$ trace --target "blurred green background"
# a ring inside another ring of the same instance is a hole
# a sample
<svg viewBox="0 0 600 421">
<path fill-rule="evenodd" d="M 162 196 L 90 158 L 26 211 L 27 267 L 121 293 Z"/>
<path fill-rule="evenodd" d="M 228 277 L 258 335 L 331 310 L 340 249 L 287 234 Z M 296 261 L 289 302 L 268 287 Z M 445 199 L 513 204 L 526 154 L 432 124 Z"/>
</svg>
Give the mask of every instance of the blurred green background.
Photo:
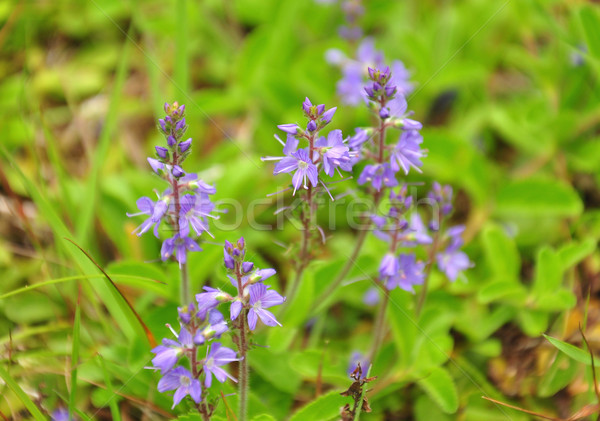
<svg viewBox="0 0 600 421">
<path fill-rule="evenodd" d="M 158 339 L 169 334 L 163 323 L 176 323 L 178 267 L 157 261 L 160 242 L 150 235 L 139 238 L 130 233 L 142 220 L 127 218 L 126 212 L 136 212 L 135 199 L 163 187 L 145 161 L 162 139 L 155 127 L 165 101 L 184 103 L 194 150 L 185 167 L 217 186 L 216 200 L 228 209 L 201 252 L 190 257 L 190 273 L 196 290 L 207 283 L 220 287 L 225 281 L 220 243 L 244 236 L 258 266 L 277 268 L 280 287 L 286 284 L 293 268 L 285 246 L 298 240 L 298 231 L 288 222 L 281 231 L 254 230 L 247 220 L 250 205 L 258 222 L 272 224 L 277 203 L 265 195 L 283 189 L 289 178 L 272 176 L 272 167 L 259 157 L 282 154 L 273 136 L 277 124 L 300 122 L 303 97 L 338 108 L 332 126 L 348 133 L 371 122 L 366 108 L 341 107 L 334 88 L 341 72 L 324 60 L 326 50 L 337 47 L 351 56 L 353 48 L 337 34 L 345 18 L 338 3 L 322 4 L 306 0 L 46 1 L 0 1 L 0 364 L 0 411 L 9 419 L 29 419 L 28 404 L 46 414 L 70 403 L 92 419 L 161 419 L 186 412 L 184 406 L 170 412 L 170 398 L 155 391 L 158 375 L 143 369 L 151 357 L 146 337 L 122 300 L 89 259 L 65 238 L 73 239 L 108 272 Z M 597 242 L 600 235 L 600 87 L 600 12 L 594 2 L 527 0 L 399 1 L 369 0 L 360 24 L 389 61 L 400 58 L 411 72 L 417 89 L 409 98 L 409 107 L 423 124 L 424 147 L 429 150 L 421 175 L 411 175 L 410 181 L 451 183 L 457 193 L 455 221 L 466 224 L 467 252 L 476 265 L 463 280 L 450 285 L 435 272 L 427 309 L 415 325 L 410 294 L 394 290 L 393 298 L 405 307 L 390 308 L 391 334 L 372 370 L 380 377 L 369 394 L 373 410 L 364 420 L 525 420 L 531 417 L 481 400 L 482 395 L 563 418 L 596 401 L 588 359 L 561 352 L 540 335 L 547 334 L 584 349 L 577 324 L 583 324 L 593 351 L 600 347 L 600 319 Z M 312 265 L 281 330 L 258 330 L 255 341 L 271 347 L 253 350 L 251 415 L 268 414 L 257 420 L 284 419 L 314 399 L 318 383 L 325 392 L 324 405 L 350 384 L 345 371 L 352 349 L 365 351 L 371 334 L 373 309 L 361 303 L 369 281 L 347 284 L 331 300 L 331 311 L 304 326 L 313 297 L 325 289 L 348 254 L 354 234 L 344 221 L 344 207 L 338 206 L 336 224 L 322 260 Z M 375 272 L 385 246 L 370 238 L 359 261 L 361 271 Z M 215 418 L 227 419 L 223 402 Z M 321 419 L 301 412 L 293 419 Z M 233 393 L 233 385 L 224 384 L 223 393 Z M 18 290 L 42 282 L 40 289 Z M 324 226 L 332 215 L 320 214 Z M 354 185 L 336 187 L 337 194 Z M 235 409 L 235 395 L 226 400 Z"/>
</svg>

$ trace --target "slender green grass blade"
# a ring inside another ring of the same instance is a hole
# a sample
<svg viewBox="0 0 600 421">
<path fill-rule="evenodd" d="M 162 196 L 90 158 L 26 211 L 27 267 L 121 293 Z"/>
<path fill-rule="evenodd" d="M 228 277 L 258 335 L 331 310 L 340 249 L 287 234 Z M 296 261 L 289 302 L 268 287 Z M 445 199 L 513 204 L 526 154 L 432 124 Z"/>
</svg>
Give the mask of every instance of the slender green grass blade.
<svg viewBox="0 0 600 421">
<path fill-rule="evenodd" d="M 114 398 L 116 395 L 114 391 L 111 379 L 104 360 L 101 355 L 98 355 L 103 370 L 105 382 L 107 390 L 111 393 L 111 397 L 103 406 L 108 404 L 110 408 L 113 421 L 120 421 L 121 419 L 120 413 L 117 401 Z"/>
<path fill-rule="evenodd" d="M 189 80 L 188 71 L 189 67 L 188 46 L 188 28 L 187 5 L 187 0 L 177 0 L 176 11 L 177 31 L 175 32 L 176 42 L 174 77 L 178 94 L 189 92 Z"/>
<path fill-rule="evenodd" d="M 2 367 L 0 367 L 0 376 L 6 384 L 17 396 L 36 420 L 42 421 L 46 421 L 46 418 L 34 403 L 7 371 Z"/>
<path fill-rule="evenodd" d="M 89 235 L 92 231 L 93 216 L 95 211 L 96 203 L 99 187 L 99 176 L 107 155 L 117 121 L 119 105 L 129 65 L 129 60 L 131 53 L 131 42 L 128 40 L 132 32 L 131 27 L 124 42 L 120 60 L 117 70 L 113 88 L 110 98 L 108 111 L 98 143 L 97 149 L 93 155 L 92 167 L 86 187 L 87 197 L 82 198 L 82 206 L 79 217 L 76 224 L 76 232 L 79 244 L 85 248 L 89 248 Z"/>
<path fill-rule="evenodd" d="M 81 292 L 79 292 L 79 296 L 77 301 L 73 326 L 72 348 L 71 357 L 70 395 L 69 396 L 69 416 L 71 420 L 76 406 L 77 377 L 79 361 L 80 341 L 81 310 L 80 304 Z"/>
</svg>

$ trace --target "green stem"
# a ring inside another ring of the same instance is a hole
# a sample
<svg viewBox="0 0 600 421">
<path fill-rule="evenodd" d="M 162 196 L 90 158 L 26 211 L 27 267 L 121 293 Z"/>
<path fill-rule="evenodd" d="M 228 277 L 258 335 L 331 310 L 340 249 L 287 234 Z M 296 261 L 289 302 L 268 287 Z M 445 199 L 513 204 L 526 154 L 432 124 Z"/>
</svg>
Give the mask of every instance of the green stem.
<svg viewBox="0 0 600 421">
<path fill-rule="evenodd" d="M 384 338 L 385 334 L 385 316 L 387 308 L 389 301 L 389 293 L 384 287 L 384 295 L 377 312 L 374 329 L 373 340 L 371 348 L 368 355 L 368 360 L 370 364 L 372 364 L 380 348 Z"/>
<path fill-rule="evenodd" d="M 435 254 L 437 250 L 439 241 L 439 234 L 441 230 L 441 226 L 436 233 L 431 247 L 429 253 L 428 258 L 428 262 L 425 271 L 425 278 L 419 296 L 416 308 L 416 316 L 419 317 L 424 306 L 428 289 L 429 280 L 435 257 Z"/>
</svg>

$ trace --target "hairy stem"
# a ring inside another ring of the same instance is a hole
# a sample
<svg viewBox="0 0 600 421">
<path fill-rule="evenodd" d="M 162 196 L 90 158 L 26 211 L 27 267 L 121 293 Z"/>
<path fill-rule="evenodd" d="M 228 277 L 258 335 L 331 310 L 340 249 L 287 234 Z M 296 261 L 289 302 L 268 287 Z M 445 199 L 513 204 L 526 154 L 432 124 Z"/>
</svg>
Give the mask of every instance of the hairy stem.
<svg viewBox="0 0 600 421">
<path fill-rule="evenodd" d="M 183 263 L 181 266 L 181 277 L 180 294 L 181 304 L 183 307 L 187 307 L 191 301 L 190 286 L 188 272 L 187 263 Z"/>
<path fill-rule="evenodd" d="M 206 388 L 202 392 L 202 401 L 198 404 L 195 405 L 197 410 L 201 415 L 203 421 L 209 421 L 210 419 L 209 413 L 206 401 L 205 394 Z M 201 373 L 198 369 L 197 355 L 197 351 L 195 348 L 191 353 L 191 363 L 193 378 L 195 379 L 199 379 Z"/>
<path fill-rule="evenodd" d="M 240 335 L 238 344 L 238 348 L 241 360 L 239 362 L 238 391 L 239 389 L 239 421 L 246 421 L 247 417 L 248 385 L 249 377 L 247 353 L 248 349 L 247 326 L 246 322 L 247 314 L 247 309 L 243 308 L 238 318 Z M 240 264 L 236 263 L 235 269 L 238 286 L 238 296 L 243 301 L 243 289 L 244 289 Z"/>
</svg>

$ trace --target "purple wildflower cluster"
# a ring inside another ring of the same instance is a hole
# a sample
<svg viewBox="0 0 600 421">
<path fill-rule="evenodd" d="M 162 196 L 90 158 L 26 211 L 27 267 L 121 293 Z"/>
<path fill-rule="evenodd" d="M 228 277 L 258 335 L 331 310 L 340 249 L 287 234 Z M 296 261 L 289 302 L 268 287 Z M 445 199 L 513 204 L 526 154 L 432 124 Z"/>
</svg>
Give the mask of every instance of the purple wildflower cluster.
<svg viewBox="0 0 600 421">
<path fill-rule="evenodd" d="M 288 135 L 285 143 L 275 134 L 275 138 L 282 144 L 284 156 L 278 157 L 263 157 L 262 161 L 279 161 L 275 166 L 273 173 L 275 175 L 282 173 L 293 173 L 292 180 L 294 195 L 298 189 L 302 188 L 311 192 L 320 185 L 331 195 L 323 180 L 323 174 L 333 178 L 336 171 L 341 175 L 340 170 L 351 171 L 353 163 L 352 154 L 346 143 L 348 139 L 343 139 L 341 130 L 333 130 L 326 136 L 319 136 L 319 132 L 330 123 L 337 107 L 325 110 L 325 104 L 313 105 L 307 97 L 302 105 L 304 113 L 308 120 L 305 130 L 297 124 L 285 124 L 277 126 Z M 307 142 L 308 146 L 299 149 L 300 140 Z"/>
<path fill-rule="evenodd" d="M 163 119 L 159 119 L 159 130 L 165 137 L 167 146 L 155 146 L 156 157 L 147 159 L 153 171 L 168 183 L 169 187 L 159 195 L 156 201 L 146 197 L 142 197 L 136 202 L 140 212 L 127 215 L 131 217 L 145 214 L 148 218 L 133 232 L 140 236 L 154 227 L 153 231 L 155 236 L 159 237 L 159 226 L 163 220 L 170 227 L 171 237 L 164 240 L 161 249 L 161 258 L 164 262 L 172 255 L 176 256 L 180 266 L 186 262 L 187 252 L 198 251 L 202 250 L 193 237 L 206 232 L 210 235 L 208 223 L 208 218 L 216 218 L 211 214 L 215 208 L 209 196 L 215 193 L 216 189 L 198 178 L 197 174 L 184 172 L 182 164 L 191 151 L 192 139 L 183 140 L 187 128 L 185 116 L 185 105 L 180 105 L 176 102 L 172 104 L 165 103 L 164 108 L 166 115 Z"/>
<path fill-rule="evenodd" d="M 336 84 L 337 92 L 344 104 L 353 106 L 357 106 L 368 101 L 368 97 L 363 87 L 369 76 L 368 72 L 368 68 L 383 68 L 385 64 L 384 54 L 380 51 L 375 49 L 374 42 L 372 38 L 365 38 L 358 46 L 356 50 L 355 58 L 349 58 L 341 51 L 337 49 L 331 49 L 326 52 L 326 59 L 330 64 L 340 67 L 342 74 L 342 79 Z M 414 86 L 410 81 L 410 74 L 404 65 L 401 60 L 393 60 L 390 67 L 393 77 L 390 84 L 396 87 L 397 92 L 404 96 L 409 94 L 414 90 Z"/>
<path fill-rule="evenodd" d="M 268 309 L 273 306 L 282 304 L 286 299 L 262 282 L 276 274 L 274 269 L 257 269 L 252 262 L 244 261 L 246 251 L 244 238 L 240 238 L 235 245 L 226 240 L 224 250 L 224 263 L 229 273 L 228 277 L 233 285 L 237 290 L 237 294 L 233 296 L 219 289 L 204 286 L 204 292 L 197 295 L 199 310 L 204 313 L 212 311 L 223 303 L 230 303 L 229 313 L 231 321 L 236 321 L 240 317 L 247 319 L 247 325 L 250 330 L 255 330 L 259 318 L 266 326 L 282 326 Z M 244 321 L 240 320 L 238 324 L 243 326 Z"/>
<path fill-rule="evenodd" d="M 433 264 L 435 259 L 438 269 L 444 273 L 450 281 L 455 281 L 462 271 L 472 266 L 465 252 L 459 251 L 463 243 L 461 235 L 465 227 L 461 225 L 454 226 L 440 233 L 441 220 L 448 216 L 452 210 L 451 204 L 452 190 L 450 186 L 441 186 L 435 182 L 433 188 L 428 196 L 437 212 L 432 215 L 431 222 L 425 225 L 413 204 L 413 197 L 407 194 L 407 186 L 401 186 L 397 192 L 391 191 L 389 196 L 390 206 L 388 213 L 384 216 L 372 216 L 373 221 L 376 227 L 375 235 L 389 244 L 388 251 L 382 259 L 379 268 L 380 279 L 385 285 L 390 290 L 396 287 L 412 292 L 414 286 L 423 284 L 427 273 L 426 267 Z M 429 250 L 430 261 L 426 262 L 419 260 L 414 250 L 418 246 L 426 246 Z"/>
<path fill-rule="evenodd" d="M 236 352 L 213 340 L 218 338 L 229 329 L 220 311 L 215 310 L 205 311 L 199 298 L 197 307 L 193 304 L 179 309 L 180 328 L 178 332 L 168 325 L 176 339 L 164 338 L 161 344 L 151 351 L 156 355 L 152 360 L 152 369 L 160 370 L 162 376 L 158 384 L 158 391 L 163 392 L 175 390 L 173 397 L 173 408 L 180 403 L 185 396 L 189 395 L 196 404 L 200 404 L 203 398 L 202 387 L 200 379 L 204 378 L 204 388 L 210 388 L 213 375 L 218 381 L 223 382 L 228 378 L 236 382 L 238 381 L 225 371 L 222 366 L 234 361 L 239 361 Z M 183 358 L 188 360 L 190 369 L 180 364 Z"/>
<path fill-rule="evenodd" d="M 364 90 L 370 102 L 369 107 L 376 115 L 380 123 L 378 129 L 356 129 L 356 133 L 348 142 L 357 160 L 367 160 L 373 162 L 366 165 L 358 179 L 358 185 L 368 184 L 378 193 L 384 187 L 390 188 L 399 185 L 395 174 L 401 171 L 407 176 L 411 168 L 421 173 L 422 158 L 426 157 L 426 151 L 421 148 L 423 139 L 419 132 L 422 127 L 421 123 L 407 117 L 411 115 L 407 110 L 407 102 L 403 95 L 398 93 L 397 86 L 393 84 L 392 74 L 387 66 L 384 70 L 369 68 L 368 72 L 370 81 Z M 386 144 L 385 128 L 401 129 L 401 133 L 396 143 L 392 144 Z M 375 130 L 379 134 L 378 138 L 371 135 Z"/>
</svg>

